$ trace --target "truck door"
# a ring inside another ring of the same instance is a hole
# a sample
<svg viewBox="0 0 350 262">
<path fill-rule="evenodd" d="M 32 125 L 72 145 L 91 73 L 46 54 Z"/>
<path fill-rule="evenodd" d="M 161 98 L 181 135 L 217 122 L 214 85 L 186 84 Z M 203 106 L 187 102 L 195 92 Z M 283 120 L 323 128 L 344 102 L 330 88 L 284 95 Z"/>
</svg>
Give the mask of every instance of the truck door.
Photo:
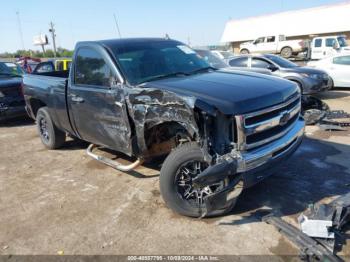
<svg viewBox="0 0 350 262">
<path fill-rule="evenodd" d="M 276 53 L 277 46 L 276 37 L 277 36 L 268 36 L 267 38 L 266 36 L 266 41 L 265 46 L 263 52 L 266 53 Z"/>
<path fill-rule="evenodd" d="M 324 47 L 323 42 L 324 42 L 322 38 L 314 38 L 312 42 L 311 53 L 311 59 L 322 59 L 324 56 L 323 51 L 324 53 Z"/>
<path fill-rule="evenodd" d="M 252 48 L 252 52 L 254 53 L 258 52 L 258 53 L 262 52 L 263 47 L 264 49 L 265 41 L 265 37 L 259 37 L 261 38 L 257 38 L 253 43 Z"/>
<path fill-rule="evenodd" d="M 324 52 L 325 56 L 323 57 L 328 57 L 336 54 L 337 52 L 338 51 L 334 48 L 335 46 L 338 42 L 336 38 L 334 37 L 330 37 L 325 39 L 325 50 Z"/>
<path fill-rule="evenodd" d="M 88 46 L 81 46 L 77 49 L 73 66 L 70 71 L 71 72 L 70 83 L 67 98 L 73 124 L 76 131 L 82 139 L 95 144 L 104 146 L 130 155 L 131 151 L 131 144 L 130 140 L 131 134 L 130 127 L 127 115 L 124 95 L 124 91 L 120 83 L 121 79 L 118 75 L 118 70 L 105 49 L 98 45 L 94 46 L 90 45 Z"/>
</svg>

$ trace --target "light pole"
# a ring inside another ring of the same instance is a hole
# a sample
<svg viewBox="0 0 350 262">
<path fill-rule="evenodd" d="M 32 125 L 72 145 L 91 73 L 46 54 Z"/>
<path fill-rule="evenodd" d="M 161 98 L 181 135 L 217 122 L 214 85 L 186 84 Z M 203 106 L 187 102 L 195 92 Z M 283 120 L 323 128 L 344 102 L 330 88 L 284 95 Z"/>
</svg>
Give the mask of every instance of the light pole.
<svg viewBox="0 0 350 262">
<path fill-rule="evenodd" d="M 20 11 L 16 11 L 17 20 L 19 32 L 21 43 L 23 51 L 24 50 L 25 50 L 23 35 L 21 23 L 19 12 Z"/>
<path fill-rule="evenodd" d="M 52 37 L 53 47 L 54 57 L 56 57 L 56 36 L 55 32 L 54 25 L 51 21 L 50 23 L 50 27 L 49 32 L 51 33 Z"/>
</svg>

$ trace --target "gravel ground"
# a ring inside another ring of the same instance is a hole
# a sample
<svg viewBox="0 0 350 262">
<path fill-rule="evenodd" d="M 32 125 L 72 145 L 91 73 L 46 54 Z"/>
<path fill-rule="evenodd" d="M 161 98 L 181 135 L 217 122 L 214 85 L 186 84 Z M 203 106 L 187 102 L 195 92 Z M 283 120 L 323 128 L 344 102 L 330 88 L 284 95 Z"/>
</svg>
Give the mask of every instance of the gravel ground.
<svg viewBox="0 0 350 262">
<path fill-rule="evenodd" d="M 37 135 L 35 125 L 30 121 L 21 120 L 0 125 L 0 254 L 56 254 L 59 250 L 67 254 L 155 254 L 268 255 L 298 255 L 298 250 L 273 227 L 257 220 L 252 214 L 256 210 L 263 207 L 269 207 L 280 213 L 283 219 L 297 226 L 296 217 L 312 202 L 329 202 L 337 196 L 349 192 L 350 176 L 350 131 L 334 132 L 321 131 L 316 127 L 308 127 L 305 139 L 296 154 L 274 175 L 254 187 L 244 191 L 235 209 L 227 216 L 202 220 L 183 217 L 175 214 L 165 206 L 160 196 L 158 185 L 159 165 L 142 166 L 134 172 L 126 173 L 119 172 L 90 159 L 85 153 L 86 144 L 73 141 L 69 141 L 65 147 L 56 151 L 48 151 L 42 145 Z M 331 91 L 320 96 L 334 109 L 343 109 L 350 112 L 350 91 Z M 350 255 L 350 244 L 348 239 L 340 253 Z"/>
</svg>

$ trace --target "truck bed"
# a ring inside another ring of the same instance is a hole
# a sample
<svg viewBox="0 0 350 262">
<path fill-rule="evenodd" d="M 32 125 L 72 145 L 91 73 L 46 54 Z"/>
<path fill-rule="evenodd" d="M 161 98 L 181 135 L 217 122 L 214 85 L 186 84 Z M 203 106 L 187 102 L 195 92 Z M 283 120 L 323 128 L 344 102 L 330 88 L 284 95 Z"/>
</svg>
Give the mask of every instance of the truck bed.
<svg viewBox="0 0 350 262">
<path fill-rule="evenodd" d="M 45 101 L 45 105 L 49 107 L 51 112 L 51 115 L 56 124 L 60 129 L 65 130 L 71 131 L 69 118 L 67 110 L 66 91 L 68 77 L 69 71 L 57 71 L 53 72 L 49 72 L 32 74 L 25 74 L 23 78 L 24 90 L 26 102 L 30 104 L 36 100 Z M 35 114 L 29 110 L 29 115 L 33 118 L 35 118 Z"/>
</svg>

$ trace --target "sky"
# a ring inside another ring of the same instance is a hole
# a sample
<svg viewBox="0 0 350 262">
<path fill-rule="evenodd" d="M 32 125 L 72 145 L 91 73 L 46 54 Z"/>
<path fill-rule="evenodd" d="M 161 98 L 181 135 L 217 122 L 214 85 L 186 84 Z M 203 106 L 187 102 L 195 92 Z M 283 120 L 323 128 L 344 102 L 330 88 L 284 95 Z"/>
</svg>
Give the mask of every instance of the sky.
<svg viewBox="0 0 350 262">
<path fill-rule="evenodd" d="M 1 5 L 0 26 L 0 53 L 7 51 L 12 52 L 22 48 L 22 43 L 20 35 L 20 27 L 23 34 L 23 44 L 25 49 L 41 49 L 33 44 L 33 37 L 40 34 L 48 34 L 50 45 L 45 48 L 52 48 L 51 37 L 48 31 L 50 22 L 54 22 L 57 38 L 57 46 L 72 49 L 77 41 L 107 39 L 119 37 L 113 15 L 116 15 L 122 37 L 162 37 L 166 34 L 173 38 L 195 46 L 219 44 L 226 22 L 230 19 L 239 19 L 254 16 L 312 7 L 329 4 L 344 2 L 344 0 L 254 0 L 217 0 L 213 1 L 203 0 L 97 0 L 60 0 L 56 1 L 40 0 L 13 0 L 9 1 L 2 1 Z"/>
</svg>

